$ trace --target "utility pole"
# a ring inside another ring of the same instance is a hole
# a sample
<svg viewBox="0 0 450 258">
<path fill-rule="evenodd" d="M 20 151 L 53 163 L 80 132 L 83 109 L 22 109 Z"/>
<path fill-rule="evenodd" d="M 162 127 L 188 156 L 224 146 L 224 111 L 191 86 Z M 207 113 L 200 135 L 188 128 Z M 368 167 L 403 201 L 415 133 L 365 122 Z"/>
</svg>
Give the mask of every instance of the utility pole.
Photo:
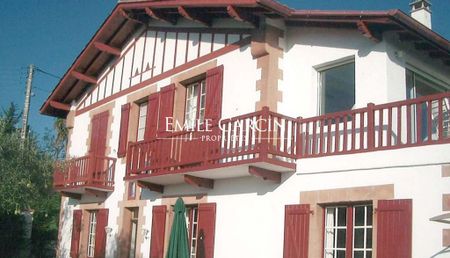
<svg viewBox="0 0 450 258">
<path fill-rule="evenodd" d="M 21 139 L 24 141 L 26 139 L 28 131 L 28 118 L 30 106 L 30 102 L 32 85 L 33 76 L 34 70 L 35 68 L 33 64 L 28 65 L 28 73 L 26 83 L 26 89 L 25 98 L 24 109 L 22 119 Z"/>
</svg>

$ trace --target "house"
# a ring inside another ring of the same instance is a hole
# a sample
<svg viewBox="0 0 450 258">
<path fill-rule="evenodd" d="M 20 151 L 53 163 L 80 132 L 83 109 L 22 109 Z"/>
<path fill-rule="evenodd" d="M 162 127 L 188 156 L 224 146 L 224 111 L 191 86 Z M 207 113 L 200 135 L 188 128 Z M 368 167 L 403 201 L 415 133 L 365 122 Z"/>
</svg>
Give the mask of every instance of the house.
<svg viewBox="0 0 450 258">
<path fill-rule="evenodd" d="M 450 242 L 450 122 L 449 118 L 450 84 L 450 43 L 431 29 L 430 1 L 418 0 L 411 3 L 412 17 L 398 10 L 380 11 L 321 11 L 295 10 L 272 0 L 172 0 L 148 1 L 121 1 L 76 59 L 41 108 L 42 114 L 66 118 L 69 135 L 66 161 L 55 168 L 54 187 L 62 196 L 58 257 L 165 257 L 173 216 L 172 207 L 179 196 L 185 201 L 191 257 L 323 258 L 358 257 L 404 258 L 409 257 L 448 257 Z"/>
</svg>

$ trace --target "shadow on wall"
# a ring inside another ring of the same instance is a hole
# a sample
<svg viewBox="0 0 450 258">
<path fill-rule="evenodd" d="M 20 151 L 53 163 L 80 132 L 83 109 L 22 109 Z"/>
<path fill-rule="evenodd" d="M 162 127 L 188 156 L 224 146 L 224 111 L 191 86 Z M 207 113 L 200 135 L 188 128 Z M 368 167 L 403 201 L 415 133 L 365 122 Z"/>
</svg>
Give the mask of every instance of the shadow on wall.
<svg viewBox="0 0 450 258">
<path fill-rule="evenodd" d="M 70 230 L 65 231 L 64 229 L 66 226 L 67 228 L 66 223 L 70 223 L 68 224 L 72 225 L 72 214 L 73 208 L 67 208 L 71 206 L 68 205 L 73 205 L 73 203 L 72 199 L 69 199 L 63 210 L 63 215 L 60 222 L 60 235 L 58 240 L 59 256 L 60 257 L 70 257 L 70 243 L 66 244 L 63 239 L 67 239 L 71 238 L 72 231 L 72 227 L 70 225 Z M 64 233 L 67 236 L 63 238 Z"/>
<path fill-rule="evenodd" d="M 281 184 L 274 183 L 271 181 L 264 181 L 263 179 L 251 176 L 228 179 L 223 179 L 215 180 L 214 185 L 214 189 L 199 188 L 186 184 L 169 185 L 165 187 L 164 194 L 166 196 L 176 195 L 178 196 L 198 194 L 204 194 L 206 191 L 208 196 L 236 195 L 240 194 L 255 193 L 258 195 L 263 195 L 274 191 L 286 181 L 286 180 L 296 173 L 292 172 L 282 173 Z M 141 200 L 147 200 L 154 201 L 163 195 L 144 189 L 141 194 Z"/>
<path fill-rule="evenodd" d="M 445 254 L 450 254 L 450 246 L 449 246 L 445 247 L 445 248 L 441 250 L 437 253 L 431 256 L 430 258 L 440 257 L 442 256 L 443 258 Z"/>
</svg>

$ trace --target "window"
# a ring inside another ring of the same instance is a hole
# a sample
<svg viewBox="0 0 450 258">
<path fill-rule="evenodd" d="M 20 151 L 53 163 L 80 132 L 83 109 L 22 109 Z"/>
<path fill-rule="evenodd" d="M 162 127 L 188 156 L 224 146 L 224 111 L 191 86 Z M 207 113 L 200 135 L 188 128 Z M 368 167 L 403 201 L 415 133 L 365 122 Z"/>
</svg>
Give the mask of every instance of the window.
<svg viewBox="0 0 450 258">
<path fill-rule="evenodd" d="M 136 183 L 134 180 L 133 182 L 129 182 L 128 187 L 128 200 L 132 200 L 136 198 Z"/>
<path fill-rule="evenodd" d="M 331 66 L 322 67 L 318 70 L 319 74 L 320 102 L 320 114 L 330 113 L 352 109 L 355 103 L 355 63 L 353 57 L 352 59 L 343 61 L 338 64 L 334 64 Z"/>
<path fill-rule="evenodd" d="M 353 258 L 372 258 L 372 216 L 373 210 L 372 205 L 355 205 L 353 206 L 334 206 L 325 208 L 325 228 L 324 237 L 325 241 L 324 254 L 324 258 L 343 258 L 347 257 L 347 252 L 351 252 Z"/>
<path fill-rule="evenodd" d="M 186 86 L 186 95 L 185 118 L 185 124 L 189 129 L 193 128 L 197 126 L 196 121 L 204 121 L 205 111 L 206 90 L 205 79 L 193 83 Z"/>
<path fill-rule="evenodd" d="M 137 137 L 137 141 L 140 141 L 144 140 L 145 131 L 147 112 L 147 102 L 142 102 L 144 103 L 139 104 L 139 111 L 138 126 Z"/>
<path fill-rule="evenodd" d="M 198 207 L 196 206 L 190 206 L 192 207 L 187 207 L 186 217 L 188 233 L 189 241 L 189 248 L 190 258 L 194 258 L 196 257 L 198 238 Z"/>
<path fill-rule="evenodd" d="M 97 224 L 97 211 L 92 211 L 90 212 L 89 213 L 89 225 L 88 236 L 87 253 L 87 257 L 94 257 L 95 245 L 96 226 Z"/>
<path fill-rule="evenodd" d="M 131 214 L 130 233 L 130 241 L 129 258 L 135 258 L 136 252 L 136 243 L 138 227 L 138 219 L 139 209 L 137 208 L 133 208 L 131 209 L 130 210 Z"/>
<path fill-rule="evenodd" d="M 449 87 L 445 83 L 433 77 L 415 69 L 406 69 L 406 93 L 407 99 L 412 99 L 424 96 L 435 94 L 446 91 Z M 418 109 L 420 109 L 422 115 L 420 123 L 421 125 L 421 139 L 424 140 L 428 138 L 428 116 L 426 115 L 429 109 L 428 102 L 418 106 L 412 106 L 413 111 L 411 115 L 412 121 L 417 121 Z M 437 139 L 437 120 L 439 105 L 437 101 L 433 101 L 431 104 L 431 123 L 432 127 L 431 129 L 433 140 Z M 417 139 L 417 132 L 418 123 L 413 125 L 412 134 Z M 443 108 L 444 111 L 448 110 L 448 104 L 444 99 Z M 448 118 L 444 117 L 444 125 L 446 118 L 448 122 Z M 413 141 L 418 140 L 413 138 Z"/>
</svg>

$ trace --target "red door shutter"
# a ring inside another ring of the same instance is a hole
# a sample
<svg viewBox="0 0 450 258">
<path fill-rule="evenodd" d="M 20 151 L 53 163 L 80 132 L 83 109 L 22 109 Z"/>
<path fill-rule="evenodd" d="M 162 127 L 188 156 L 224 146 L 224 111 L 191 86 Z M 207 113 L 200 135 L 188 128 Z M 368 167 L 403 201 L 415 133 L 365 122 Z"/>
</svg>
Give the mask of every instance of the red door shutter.
<svg viewBox="0 0 450 258">
<path fill-rule="evenodd" d="M 97 220 L 95 238 L 95 244 L 94 257 L 97 258 L 104 258 L 105 256 L 106 242 L 106 236 L 105 227 L 107 227 L 108 223 L 108 216 L 109 210 L 107 209 L 99 209 L 97 213 Z"/>
<path fill-rule="evenodd" d="M 223 65 L 222 65 L 215 68 L 208 70 L 206 74 L 206 92 L 205 115 L 205 119 L 210 119 L 212 125 L 217 124 L 221 117 L 222 107 L 222 101 L 223 79 L 223 73 L 224 69 Z"/>
<path fill-rule="evenodd" d="M 124 157 L 126 153 L 128 137 L 129 113 L 130 115 L 130 103 L 128 103 L 123 105 L 122 104 L 121 113 L 120 132 L 119 136 L 118 151 L 118 157 Z"/>
<path fill-rule="evenodd" d="M 285 215 L 284 238 L 284 258 L 308 258 L 309 232 L 310 210 L 310 204 L 302 204 L 300 205 L 285 205 Z"/>
<path fill-rule="evenodd" d="M 146 126 L 144 138 L 147 140 L 156 138 L 159 110 L 160 94 L 158 93 L 153 93 L 155 94 L 151 94 L 148 98 L 147 109 Z"/>
<path fill-rule="evenodd" d="M 199 204 L 198 211 L 198 235 L 197 258 L 214 258 L 214 247 L 215 231 L 216 209 L 216 203 L 203 203 Z"/>
<path fill-rule="evenodd" d="M 163 258 L 164 254 L 164 246 L 165 232 L 166 212 L 166 208 L 165 204 L 160 206 L 153 206 L 152 217 L 151 241 L 150 250 L 150 258 Z"/>
<path fill-rule="evenodd" d="M 78 258 L 79 256 L 79 247 L 81 230 L 82 212 L 82 210 L 74 210 L 73 213 L 73 220 L 72 233 L 71 244 L 70 257 L 73 258 Z"/>
<path fill-rule="evenodd" d="M 377 221 L 377 258 L 411 258 L 412 254 L 412 200 L 408 199 L 403 200 L 382 200 L 378 201 L 378 206 L 376 211 Z"/>
<path fill-rule="evenodd" d="M 160 92 L 160 111 L 159 115 L 158 132 L 158 136 L 163 136 L 168 132 L 166 131 L 171 131 L 173 128 L 170 127 L 166 128 L 166 118 L 174 117 L 173 116 L 174 105 L 175 89 L 175 83 L 170 85 L 162 88 Z"/>
<path fill-rule="evenodd" d="M 91 122 L 91 133 L 90 152 L 92 155 L 99 156 L 105 156 L 106 150 L 106 140 L 108 121 L 109 113 L 110 112 L 106 111 L 99 114 L 94 115 Z"/>
</svg>

